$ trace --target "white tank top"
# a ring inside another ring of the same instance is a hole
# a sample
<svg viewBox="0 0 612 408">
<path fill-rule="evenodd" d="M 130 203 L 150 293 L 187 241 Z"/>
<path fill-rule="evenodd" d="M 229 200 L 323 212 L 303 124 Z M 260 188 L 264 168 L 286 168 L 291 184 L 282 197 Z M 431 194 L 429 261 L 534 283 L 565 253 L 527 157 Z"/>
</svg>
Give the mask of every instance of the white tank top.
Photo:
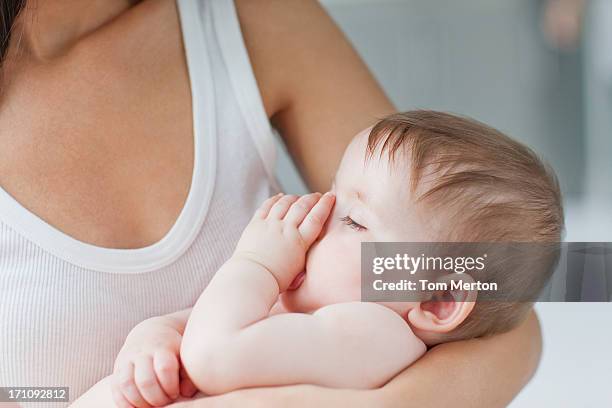
<svg viewBox="0 0 612 408">
<path fill-rule="evenodd" d="M 231 253 L 239 235 L 258 205 L 267 197 L 278 191 L 274 175 L 275 153 L 272 133 L 246 51 L 233 0 L 177 0 L 192 94 L 195 157 L 191 188 L 180 216 L 165 237 L 153 245 L 138 249 L 108 249 L 81 242 L 57 230 L 26 209 L 0 188 L 0 386 L 69 386 L 72 401 L 102 378 L 110 374 L 117 354 L 131 328 L 144 319 L 173 312 L 192 306 L 215 272 Z M 31 406 L 64 407 L 67 403 L 37 404 Z"/>
</svg>

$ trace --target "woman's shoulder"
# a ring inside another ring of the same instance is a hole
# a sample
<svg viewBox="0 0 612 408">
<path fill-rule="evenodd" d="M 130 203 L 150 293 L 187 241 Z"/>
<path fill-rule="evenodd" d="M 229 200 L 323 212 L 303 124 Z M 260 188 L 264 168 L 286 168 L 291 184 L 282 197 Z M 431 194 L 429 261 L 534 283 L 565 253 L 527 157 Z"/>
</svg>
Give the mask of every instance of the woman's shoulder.
<svg viewBox="0 0 612 408">
<path fill-rule="evenodd" d="M 320 46 L 326 42 L 333 43 L 338 37 L 329 31 L 330 26 L 335 27 L 317 0 L 288 1 L 284 0 L 234 0 L 241 29 L 266 110 L 270 117 L 290 106 L 298 99 L 304 99 L 300 93 L 300 88 L 309 89 L 313 81 L 326 73 L 319 69 L 310 70 L 311 65 L 318 66 L 321 61 L 323 48 Z"/>
</svg>

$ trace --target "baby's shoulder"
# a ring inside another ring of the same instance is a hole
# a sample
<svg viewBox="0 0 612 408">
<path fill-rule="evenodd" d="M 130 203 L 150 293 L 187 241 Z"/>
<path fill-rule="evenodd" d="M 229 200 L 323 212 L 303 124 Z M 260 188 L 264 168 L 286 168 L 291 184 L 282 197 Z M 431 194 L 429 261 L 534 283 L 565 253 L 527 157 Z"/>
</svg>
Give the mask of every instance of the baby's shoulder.
<svg viewBox="0 0 612 408">
<path fill-rule="evenodd" d="M 381 316 L 390 314 L 394 315 L 403 321 L 399 315 L 389 308 L 377 303 L 371 302 L 363 302 L 356 301 L 352 302 L 346 302 L 327 305 L 317 310 L 315 314 L 323 315 L 330 314 L 351 314 L 359 312 L 368 315 L 374 315 Z"/>
<path fill-rule="evenodd" d="M 391 309 L 377 303 L 369 302 L 347 302 L 328 305 L 317 310 L 314 314 L 338 328 L 348 330 L 352 332 L 363 330 L 368 332 L 371 336 L 373 330 L 384 332 L 386 334 L 396 334 L 403 337 L 413 337 L 414 335 L 410 327 L 407 323 L 401 316 Z"/>
<path fill-rule="evenodd" d="M 351 302 L 328 305 L 314 312 L 335 334 L 340 348 L 355 347 L 359 351 L 361 360 L 371 362 L 371 366 L 379 364 L 384 373 L 392 372 L 395 374 L 412 363 L 426 352 L 426 347 L 422 340 L 416 336 L 408 324 L 398 313 L 387 307 L 376 303 L 364 302 Z M 381 361 L 386 363 L 381 365 Z"/>
</svg>

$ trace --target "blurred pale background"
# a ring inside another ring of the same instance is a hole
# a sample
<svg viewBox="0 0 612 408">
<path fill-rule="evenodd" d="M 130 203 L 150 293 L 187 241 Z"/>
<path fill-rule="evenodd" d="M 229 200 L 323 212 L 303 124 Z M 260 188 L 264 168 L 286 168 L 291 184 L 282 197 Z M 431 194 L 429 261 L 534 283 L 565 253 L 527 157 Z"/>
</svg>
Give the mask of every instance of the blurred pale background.
<svg viewBox="0 0 612 408">
<path fill-rule="evenodd" d="M 469 115 L 494 126 L 529 145 L 554 167 L 559 177 L 565 197 L 567 241 L 612 241 L 612 0 L 593 1 L 585 6 L 582 27 L 575 27 L 580 21 L 580 6 L 583 0 L 390 0 L 323 0 L 322 2 L 353 43 L 384 88 L 400 110 L 427 108 Z M 612 406 L 609 377 L 612 372 L 612 304 L 566 304 L 542 303 L 537 306 L 542 323 L 545 345 L 542 362 L 536 376 L 513 403 L 512 408 L 548 406 L 561 407 L 591 407 Z M 279 156 L 278 176 L 286 192 L 301 193 L 307 191 L 285 153 Z"/>
</svg>

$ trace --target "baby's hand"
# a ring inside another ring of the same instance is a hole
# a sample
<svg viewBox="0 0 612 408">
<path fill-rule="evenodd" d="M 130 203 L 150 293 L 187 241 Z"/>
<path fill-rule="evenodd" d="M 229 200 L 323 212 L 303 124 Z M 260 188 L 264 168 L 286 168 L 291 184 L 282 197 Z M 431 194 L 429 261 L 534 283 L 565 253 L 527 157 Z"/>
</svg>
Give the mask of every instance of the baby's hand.
<svg viewBox="0 0 612 408">
<path fill-rule="evenodd" d="M 115 403 L 119 408 L 148 408 L 154 406 L 164 406 L 174 401 L 181 395 L 188 397 L 193 396 L 197 390 L 185 374 L 184 370 L 180 367 L 179 353 L 182 337 L 181 333 L 167 321 L 165 315 L 146 320 L 140 323 L 131 331 L 117 357 L 113 373 L 112 392 Z"/>
<path fill-rule="evenodd" d="M 335 197 L 330 193 L 321 196 L 319 192 L 299 197 L 290 195 L 284 196 L 280 194 L 265 201 L 256 213 L 244 231 L 237 245 L 234 257 L 245 258 L 260 264 L 273 274 L 277 281 L 281 292 L 286 290 L 297 274 L 304 270 L 306 252 L 320 234 L 333 206 Z"/>
</svg>

